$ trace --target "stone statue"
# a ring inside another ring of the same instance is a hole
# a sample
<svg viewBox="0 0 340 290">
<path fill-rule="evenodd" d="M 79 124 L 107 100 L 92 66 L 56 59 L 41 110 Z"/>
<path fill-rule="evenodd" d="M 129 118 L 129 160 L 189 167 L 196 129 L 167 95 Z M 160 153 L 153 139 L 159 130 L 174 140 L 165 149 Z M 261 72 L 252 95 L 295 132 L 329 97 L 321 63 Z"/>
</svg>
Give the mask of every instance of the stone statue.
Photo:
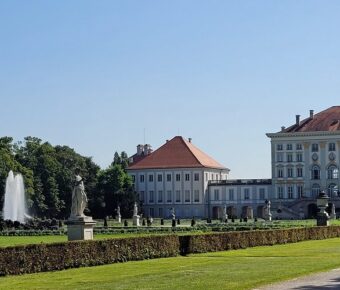
<svg viewBox="0 0 340 290">
<path fill-rule="evenodd" d="M 172 206 L 171 211 L 171 215 L 173 220 L 177 219 L 176 218 L 175 214 L 175 210 Z"/>
<path fill-rule="evenodd" d="M 137 216 L 138 214 L 138 209 L 137 202 L 135 202 L 134 205 L 133 216 Z"/>
<path fill-rule="evenodd" d="M 120 207 L 118 204 L 117 208 L 116 212 L 117 212 L 116 218 L 117 222 L 121 223 L 121 218 Z"/>
<path fill-rule="evenodd" d="M 270 200 L 266 200 L 265 203 L 266 205 L 265 210 L 266 208 L 265 218 L 266 220 L 271 221 L 272 219 L 271 207 L 271 203 Z"/>
<path fill-rule="evenodd" d="M 227 206 L 226 204 L 223 208 L 223 221 L 226 222 L 227 222 L 228 218 L 227 210 Z"/>
<path fill-rule="evenodd" d="M 138 214 L 138 210 L 137 203 L 136 201 L 134 205 L 133 216 L 133 225 L 136 226 L 140 226 L 140 225 L 139 221 L 140 217 Z"/>
<path fill-rule="evenodd" d="M 82 177 L 78 174 L 80 174 L 80 170 L 78 167 L 75 171 L 75 182 L 72 194 L 72 196 L 71 217 L 85 217 L 84 212 L 84 210 L 87 204 L 87 197 L 85 191 L 85 189 Z"/>
</svg>

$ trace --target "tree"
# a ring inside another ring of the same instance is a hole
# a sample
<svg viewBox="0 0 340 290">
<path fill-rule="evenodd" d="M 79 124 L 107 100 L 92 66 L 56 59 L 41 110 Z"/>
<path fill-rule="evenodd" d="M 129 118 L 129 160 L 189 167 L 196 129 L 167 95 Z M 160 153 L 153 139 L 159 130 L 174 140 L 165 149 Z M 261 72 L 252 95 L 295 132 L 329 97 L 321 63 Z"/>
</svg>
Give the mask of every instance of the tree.
<svg viewBox="0 0 340 290">
<path fill-rule="evenodd" d="M 99 198 L 104 201 L 105 211 L 104 210 L 105 215 L 110 215 L 114 216 L 116 212 L 115 211 L 118 205 L 120 206 L 121 212 L 123 218 L 128 218 L 132 216 L 133 206 L 134 202 L 138 202 L 138 196 L 134 190 L 131 177 L 126 173 L 121 164 L 111 164 L 107 169 L 100 171 L 98 178 L 98 191 L 100 196 Z"/>
</svg>

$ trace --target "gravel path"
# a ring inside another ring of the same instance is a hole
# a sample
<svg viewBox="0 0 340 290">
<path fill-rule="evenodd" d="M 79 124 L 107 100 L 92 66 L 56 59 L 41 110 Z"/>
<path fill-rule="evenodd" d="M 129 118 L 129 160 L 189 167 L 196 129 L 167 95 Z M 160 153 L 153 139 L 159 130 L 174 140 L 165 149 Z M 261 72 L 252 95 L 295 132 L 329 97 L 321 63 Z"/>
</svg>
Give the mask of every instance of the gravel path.
<svg viewBox="0 0 340 290">
<path fill-rule="evenodd" d="M 259 287 L 252 290 L 287 290 L 291 289 L 300 290 L 340 290 L 340 269 L 335 269 L 330 271 L 311 275 L 302 277 L 287 281 L 268 285 L 261 287 Z"/>
</svg>

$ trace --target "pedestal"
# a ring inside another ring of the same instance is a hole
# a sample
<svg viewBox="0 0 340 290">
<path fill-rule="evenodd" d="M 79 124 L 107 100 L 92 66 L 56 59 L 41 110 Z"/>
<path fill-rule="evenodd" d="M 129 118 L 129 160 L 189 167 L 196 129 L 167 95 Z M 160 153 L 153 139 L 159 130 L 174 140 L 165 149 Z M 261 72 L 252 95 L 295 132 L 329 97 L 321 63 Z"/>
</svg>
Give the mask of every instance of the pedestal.
<svg viewBox="0 0 340 290">
<path fill-rule="evenodd" d="M 329 219 L 328 215 L 322 214 L 323 215 L 318 214 L 317 217 L 317 226 L 329 226 Z"/>
<path fill-rule="evenodd" d="M 67 222 L 65 223 L 67 226 L 68 239 L 69 241 L 76 240 L 92 240 L 93 238 L 93 228 L 96 223 L 97 222 L 93 221 L 92 217 L 71 217 L 73 218 L 69 218 Z"/>
<path fill-rule="evenodd" d="M 139 221 L 140 217 L 139 215 L 134 215 L 133 218 L 133 225 L 136 226 L 140 226 L 140 225 Z"/>
</svg>

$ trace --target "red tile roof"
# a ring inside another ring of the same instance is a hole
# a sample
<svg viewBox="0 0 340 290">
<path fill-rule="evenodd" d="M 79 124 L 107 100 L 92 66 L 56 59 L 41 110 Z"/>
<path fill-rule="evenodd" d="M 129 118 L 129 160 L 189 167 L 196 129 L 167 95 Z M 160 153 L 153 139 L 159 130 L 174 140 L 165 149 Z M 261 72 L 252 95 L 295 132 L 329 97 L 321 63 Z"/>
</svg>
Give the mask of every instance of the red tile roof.
<svg viewBox="0 0 340 290">
<path fill-rule="evenodd" d="M 149 155 L 148 155 L 141 160 L 130 165 L 128 169 L 132 170 L 137 169 L 154 169 L 177 168 L 205 168 L 226 169 L 225 167 L 213 159 L 196 147 L 190 142 L 186 140 L 180 136 L 176 136 Z"/>
<path fill-rule="evenodd" d="M 340 106 L 334 106 L 329 108 L 314 115 L 313 118 L 307 118 L 301 121 L 299 125 L 295 124 L 287 128 L 282 131 L 283 133 L 300 132 L 326 131 L 340 131 Z"/>
</svg>

